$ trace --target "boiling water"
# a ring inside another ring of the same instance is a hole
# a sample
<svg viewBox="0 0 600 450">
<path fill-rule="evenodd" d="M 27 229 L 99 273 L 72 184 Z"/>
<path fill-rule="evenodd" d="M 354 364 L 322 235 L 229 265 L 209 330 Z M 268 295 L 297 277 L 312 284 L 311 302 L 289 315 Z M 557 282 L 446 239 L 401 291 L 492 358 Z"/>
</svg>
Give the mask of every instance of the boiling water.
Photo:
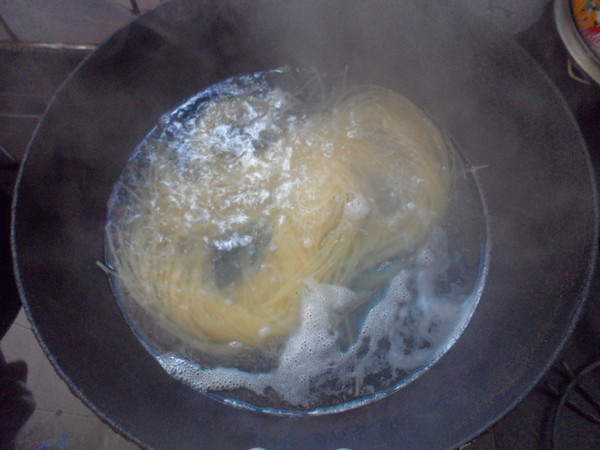
<svg viewBox="0 0 600 450">
<path fill-rule="evenodd" d="M 158 360 L 170 374 L 201 391 L 221 392 L 250 404 L 258 404 L 271 407 L 274 413 L 282 404 L 303 409 L 315 409 L 352 401 L 336 408 L 319 409 L 318 413 L 355 407 L 380 397 L 410 380 L 419 370 L 424 368 L 450 347 L 464 327 L 476 303 L 476 295 L 466 296 L 464 289 L 454 286 L 445 294 L 436 293 L 436 285 L 446 277 L 450 264 L 445 231 L 437 229 L 429 242 L 421 249 L 415 265 L 411 269 L 401 270 L 393 277 L 384 295 L 376 301 L 365 315 L 351 346 L 342 352 L 344 338 L 339 330 L 340 317 L 345 317 L 357 302 L 355 292 L 345 287 L 321 284 L 309 279 L 302 303 L 300 326 L 285 344 L 276 369 L 268 373 L 251 373 L 233 368 L 203 368 L 191 361 L 176 354 L 159 355 Z"/>
<path fill-rule="evenodd" d="M 485 223 L 482 203 L 473 177 L 456 153 L 456 175 L 450 192 L 446 217 L 432 227 L 425 239 L 416 239 L 403 251 L 363 271 L 343 285 L 323 283 L 309 277 L 302 279 L 297 324 L 289 336 L 280 337 L 257 349 L 235 340 L 222 344 L 201 344 L 192 336 L 185 333 L 164 313 L 133 294 L 125 282 L 117 276 L 113 282 L 119 302 L 135 332 L 169 374 L 198 390 L 235 405 L 281 414 L 298 412 L 329 413 L 356 407 L 373 401 L 403 386 L 435 362 L 458 338 L 473 313 L 480 296 L 485 276 Z M 306 73 L 285 69 L 225 81 L 202 92 L 162 119 L 159 125 L 138 148 L 110 200 L 107 233 L 112 240 L 122 224 L 140 220 L 135 189 L 150 167 L 159 160 L 158 155 L 167 148 L 169 170 L 178 177 L 206 177 L 207 182 L 214 182 L 214 174 L 202 173 L 221 158 L 228 159 L 234 152 L 236 161 L 247 166 L 254 164 L 253 153 L 265 151 L 291 127 L 293 122 L 327 103 L 326 92 L 310 93 L 324 81 Z M 222 208 L 234 211 L 225 223 L 207 204 L 194 204 L 187 212 L 187 223 L 213 222 L 217 238 L 213 239 L 216 284 L 222 287 L 237 283 L 243 275 L 243 266 L 271 248 L 269 221 L 275 213 L 274 204 L 280 207 L 303 180 L 283 177 L 280 169 L 257 172 L 245 189 L 251 194 L 237 200 L 251 203 L 241 208 L 227 191 Z M 197 118 L 214 102 L 251 94 L 266 98 L 273 115 L 257 112 L 263 105 L 249 104 L 242 116 L 247 125 L 205 124 L 213 128 L 214 149 L 224 150 L 203 154 L 195 153 L 193 139 L 189 138 L 203 122 Z M 370 214 L 369 200 L 358 191 L 345 205 L 351 220 L 361 220 Z M 237 232 L 237 224 L 248 224 L 244 210 L 261 210 L 265 221 L 255 221 L 246 233 Z M 272 151 L 271 160 L 275 168 L 286 168 L 287 153 Z M 273 331 L 268 325 L 259 329 L 259 339 L 267 340 Z M 334 82 L 326 91 L 335 99 L 337 86 Z M 302 244 L 308 248 L 316 244 L 305 237 Z M 184 199 L 194 195 L 184 190 L 177 195 Z M 389 209 L 401 205 L 390 200 Z M 290 97 L 295 99 L 294 107 L 288 107 Z M 110 263 L 116 255 L 108 254 Z"/>
</svg>

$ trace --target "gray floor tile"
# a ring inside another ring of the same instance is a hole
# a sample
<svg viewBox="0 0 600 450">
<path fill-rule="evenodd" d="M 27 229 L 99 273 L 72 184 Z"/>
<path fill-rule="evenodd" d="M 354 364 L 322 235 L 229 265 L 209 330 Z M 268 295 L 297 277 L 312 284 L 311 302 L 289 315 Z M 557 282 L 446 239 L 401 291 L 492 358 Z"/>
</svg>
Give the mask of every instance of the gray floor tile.
<svg viewBox="0 0 600 450">
<path fill-rule="evenodd" d="M 131 450 L 139 448 L 116 433 L 108 426 L 100 420 L 75 396 L 71 392 L 65 383 L 56 372 L 46 357 L 34 335 L 25 316 L 19 316 L 0 344 L 3 354 L 8 362 L 20 359 L 25 360 L 29 369 L 28 384 L 37 404 L 35 413 L 20 431 L 17 441 L 17 449 L 29 450 L 46 448 L 91 449 Z"/>
<path fill-rule="evenodd" d="M 53 412 L 36 410 L 34 414 L 17 435 L 16 449 L 68 448 L 73 449 L 102 449 L 106 425 L 95 417 L 81 416 L 64 413 L 58 415 Z"/>
<path fill-rule="evenodd" d="M 13 31 L 22 41 L 55 42 L 74 44 L 81 44 L 86 43 L 93 44 L 102 42 L 115 30 L 126 24 L 134 17 L 130 11 L 131 5 L 130 0 L 98 0 L 92 1 L 70 0 L 29 0 L 8 2 L 0 0 L 0 13 Z M 136 0 L 142 12 L 159 4 L 161 0 Z M 0 39 L 7 39 L 2 34 L 0 28 Z"/>
<path fill-rule="evenodd" d="M 14 323 L 20 325 L 24 327 L 31 328 L 31 325 L 27 316 L 25 312 L 24 308 L 21 308 L 19 313 L 16 318 Z"/>
<path fill-rule="evenodd" d="M 36 383 L 40 375 L 43 364 L 47 362 L 45 355 L 38 343 L 30 328 L 15 323 L 9 330 L 0 343 L 1 348 L 5 359 L 9 362 L 21 359 L 27 363 L 28 367 L 28 376 L 27 380 L 30 385 Z"/>
<path fill-rule="evenodd" d="M 109 430 L 110 431 L 105 432 L 104 437 L 103 445 L 102 450 L 135 450 L 139 449 L 139 447 L 121 436 L 120 435 Z"/>
</svg>

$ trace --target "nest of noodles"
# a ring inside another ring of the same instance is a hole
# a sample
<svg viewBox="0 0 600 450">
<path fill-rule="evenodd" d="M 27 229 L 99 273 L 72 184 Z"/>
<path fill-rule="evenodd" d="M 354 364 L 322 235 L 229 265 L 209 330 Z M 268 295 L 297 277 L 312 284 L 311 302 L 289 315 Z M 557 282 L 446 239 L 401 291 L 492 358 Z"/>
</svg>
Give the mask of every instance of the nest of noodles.
<svg viewBox="0 0 600 450">
<path fill-rule="evenodd" d="M 349 90 L 330 107 L 302 117 L 295 117 L 273 134 L 263 149 L 247 148 L 230 131 L 242 128 L 251 134 L 254 125 L 272 126 L 274 105 L 291 100 L 275 90 L 269 95 L 239 95 L 213 100 L 200 115 L 186 145 L 184 170 L 181 164 L 183 152 L 168 145 L 153 148 L 143 168 L 124 178 L 130 206 L 109 229 L 108 246 L 119 281 L 133 298 L 154 315 L 167 321 L 180 337 L 199 346 L 256 350 L 291 334 L 298 325 L 301 298 L 307 280 L 348 287 L 361 275 L 417 248 L 445 214 L 452 175 L 452 153 L 443 135 L 421 110 L 405 98 L 383 87 L 367 86 Z"/>
</svg>

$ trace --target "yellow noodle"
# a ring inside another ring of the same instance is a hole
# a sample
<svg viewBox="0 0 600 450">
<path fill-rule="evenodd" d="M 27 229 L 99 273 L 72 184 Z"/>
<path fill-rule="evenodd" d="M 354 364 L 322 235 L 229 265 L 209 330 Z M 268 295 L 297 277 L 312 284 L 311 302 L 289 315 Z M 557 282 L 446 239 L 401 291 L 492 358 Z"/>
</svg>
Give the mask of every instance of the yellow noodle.
<svg viewBox="0 0 600 450">
<path fill-rule="evenodd" d="M 451 158 L 443 136 L 421 111 L 398 94 L 380 87 L 363 87 L 349 91 L 329 110 L 299 121 L 263 152 L 231 154 L 223 151 L 212 138 L 216 128 L 224 124 L 234 125 L 249 107 L 264 120 L 269 120 L 269 102 L 260 98 L 233 97 L 217 102 L 198 119 L 192 142 L 198 159 L 191 158 L 185 170 L 173 163 L 171 152 L 159 150 L 130 195 L 136 214 L 117 226 L 117 232 L 109 233 L 109 245 L 120 281 L 137 302 L 172 324 L 181 336 L 207 343 L 240 343 L 249 348 L 260 347 L 274 338 L 287 336 L 297 326 L 300 299 L 306 279 L 346 286 L 359 274 L 418 247 L 445 212 L 451 173 Z M 255 256 L 245 256 L 239 275 L 220 283 L 215 272 L 216 245 L 237 233 L 261 248 Z"/>
</svg>

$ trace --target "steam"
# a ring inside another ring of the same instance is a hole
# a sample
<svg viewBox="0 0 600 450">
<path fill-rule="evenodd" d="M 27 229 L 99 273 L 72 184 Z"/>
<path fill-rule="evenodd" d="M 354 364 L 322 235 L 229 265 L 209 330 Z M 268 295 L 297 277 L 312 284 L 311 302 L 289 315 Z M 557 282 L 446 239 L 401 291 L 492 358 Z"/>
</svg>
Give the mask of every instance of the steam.
<svg viewBox="0 0 600 450">
<path fill-rule="evenodd" d="M 538 19 L 541 13 L 551 2 L 551 0 L 530 0 L 526 1 L 518 0 L 491 0 L 487 1 L 473 0 L 457 0 L 460 4 L 484 20 L 488 21 L 504 31 L 515 34 L 526 29 Z"/>
</svg>

